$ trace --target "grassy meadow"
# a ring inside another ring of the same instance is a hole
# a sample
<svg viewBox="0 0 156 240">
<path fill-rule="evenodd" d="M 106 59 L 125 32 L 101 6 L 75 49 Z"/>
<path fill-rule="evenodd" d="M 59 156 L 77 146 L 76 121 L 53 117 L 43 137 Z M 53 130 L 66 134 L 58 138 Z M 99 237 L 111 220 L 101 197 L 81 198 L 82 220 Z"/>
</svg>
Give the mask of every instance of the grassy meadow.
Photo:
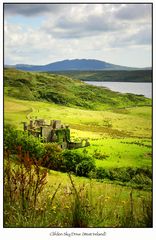
<svg viewBox="0 0 156 240">
<path fill-rule="evenodd" d="M 55 104 L 39 102 L 27 101 L 19 100 L 7 97 L 6 96 L 4 106 L 5 110 L 4 117 L 6 123 L 13 123 L 17 128 L 22 129 L 23 127 L 22 121 L 28 121 L 28 118 L 43 118 L 50 121 L 50 119 L 56 119 L 63 120 L 63 124 L 69 124 L 71 128 L 71 136 L 73 140 L 80 140 L 86 138 L 88 138 L 91 144 L 87 149 L 87 151 L 96 157 L 96 153 L 98 153 L 101 159 L 96 160 L 97 166 L 108 167 L 151 167 L 152 163 L 151 158 L 152 154 L 151 131 L 151 107 L 139 107 L 129 109 L 124 113 L 108 111 L 96 111 L 96 115 L 94 111 L 82 110 L 62 106 L 62 107 Z M 80 149 L 82 152 L 84 149 Z"/>
<path fill-rule="evenodd" d="M 37 118 L 42 118 L 48 121 L 53 119 L 60 120 L 64 124 L 70 126 L 71 132 L 71 139 L 74 141 L 79 141 L 83 139 L 88 139 L 91 146 L 70 151 L 79 152 L 89 155 L 95 159 L 96 168 L 109 173 L 105 178 L 100 175 L 98 179 L 91 175 L 90 178 L 80 177 L 52 170 L 48 170 L 46 177 L 47 184 L 43 192 L 39 196 L 39 203 L 35 208 L 32 215 L 27 215 L 24 220 L 19 212 L 21 211 L 20 206 L 17 212 L 14 212 L 17 207 L 10 209 L 14 218 L 5 216 L 5 226 L 24 227 L 32 226 L 52 227 L 150 227 L 152 223 L 152 191 L 152 111 L 151 100 L 145 98 L 141 96 L 118 94 L 105 90 L 97 90 L 98 88 L 90 87 L 86 88 L 80 81 L 72 84 L 71 78 L 63 91 L 65 101 L 58 102 L 61 87 L 66 78 L 59 76 L 54 88 L 55 74 L 49 82 L 53 81 L 53 92 L 60 91 L 55 102 L 49 94 L 49 99 L 39 97 L 39 90 L 40 86 L 46 92 L 46 85 L 42 82 L 50 79 L 50 74 L 23 73 L 19 71 L 6 70 L 6 74 L 4 80 L 4 124 L 10 124 L 21 131 L 24 128 L 22 122 Z M 104 94 L 107 99 L 106 105 L 103 98 L 97 105 L 98 99 L 93 102 L 93 95 L 97 93 L 101 95 Z M 22 95 L 20 92 L 25 82 L 28 90 L 29 95 Z M 92 98 L 84 98 L 87 90 L 92 92 Z M 80 95 L 81 97 L 81 106 L 78 105 Z M 130 171 L 133 171 L 133 177 L 130 177 Z M 79 88 L 79 94 L 74 95 Z M 68 97 L 68 93 L 68 88 L 70 88 L 70 93 Z M 28 83 L 30 77 L 32 82 Z M 118 177 L 115 173 L 122 175 Z M 84 94 L 80 94 L 82 89 Z M 37 85 L 40 79 L 40 85 Z M 89 107 L 90 102 L 92 107 Z M 126 180 L 126 177 L 131 179 Z"/>
</svg>

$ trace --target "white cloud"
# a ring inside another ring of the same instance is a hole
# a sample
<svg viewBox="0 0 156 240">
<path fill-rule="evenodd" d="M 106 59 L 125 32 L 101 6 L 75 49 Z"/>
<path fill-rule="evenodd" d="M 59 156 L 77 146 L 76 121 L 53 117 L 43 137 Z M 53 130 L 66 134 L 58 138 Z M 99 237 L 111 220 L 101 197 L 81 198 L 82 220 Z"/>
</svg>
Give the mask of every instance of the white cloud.
<svg viewBox="0 0 156 240">
<path fill-rule="evenodd" d="M 24 63 L 35 64 L 44 64 L 63 59 L 72 58 L 95 58 L 111 62 L 117 64 L 124 62 L 121 57 L 126 58 L 126 53 L 130 54 L 129 49 L 136 48 L 133 52 L 134 66 L 142 62 L 135 55 L 142 50 L 148 60 L 147 65 L 149 61 L 149 57 L 147 58 L 147 48 L 150 56 L 151 52 L 150 48 L 151 44 L 151 12 L 150 5 L 140 4 L 57 4 L 17 4 L 6 4 L 5 11 L 5 40 L 4 44 L 5 50 L 5 62 L 8 64 Z M 30 18 L 35 21 L 35 17 L 41 17 L 45 16 L 44 20 L 41 25 L 35 28 L 29 23 L 28 27 L 22 22 L 25 17 Z M 21 21 L 17 24 L 13 23 L 12 19 L 19 14 Z M 117 55 L 113 57 L 112 53 L 109 51 L 114 51 Z M 127 59 L 127 65 L 130 65 L 130 59 Z M 114 61 L 118 58 L 118 62 Z"/>
</svg>

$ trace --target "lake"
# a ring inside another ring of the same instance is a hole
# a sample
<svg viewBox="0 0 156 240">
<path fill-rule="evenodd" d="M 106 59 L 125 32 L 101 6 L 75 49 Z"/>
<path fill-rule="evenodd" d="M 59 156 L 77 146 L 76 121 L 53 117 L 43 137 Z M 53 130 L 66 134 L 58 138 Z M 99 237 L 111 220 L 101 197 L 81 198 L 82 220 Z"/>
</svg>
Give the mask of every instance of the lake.
<svg viewBox="0 0 156 240">
<path fill-rule="evenodd" d="M 112 90 L 113 91 L 124 93 L 130 93 L 139 94 L 143 95 L 148 98 L 152 98 L 152 83 L 142 83 L 126 82 L 102 82 L 88 81 L 84 81 L 88 84 L 90 84 L 96 86 L 102 87 L 106 87 Z"/>
</svg>

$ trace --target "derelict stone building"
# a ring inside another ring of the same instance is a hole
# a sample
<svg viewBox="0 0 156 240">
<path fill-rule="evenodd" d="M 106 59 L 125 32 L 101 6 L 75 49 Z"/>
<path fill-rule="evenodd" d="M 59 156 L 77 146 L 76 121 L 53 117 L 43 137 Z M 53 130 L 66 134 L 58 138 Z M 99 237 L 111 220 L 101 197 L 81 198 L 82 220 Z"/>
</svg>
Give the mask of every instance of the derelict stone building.
<svg viewBox="0 0 156 240">
<path fill-rule="evenodd" d="M 28 125 L 25 121 L 23 124 L 24 124 L 24 131 L 28 131 L 28 133 L 33 135 L 34 136 L 39 138 L 40 137 L 42 138 L 44 142 L 54 142 L 58 143 L 61 147 L 63 149 L 70 148 L 68 149 L 77 148 L 88 146 L 90 145 L 88 141 L 89 140 L 83 140 L 85 141 L 85 145 L 83 145 L 83 141 L 79 142 L 80 143 L 71 142 L 70 137 L 70 128 L 67 126 L 62 125 L 60 120 L 51 120 L 49 124 L 46 123 L 44 119 L 37 119 L 35 120 L 30 120 L 30 122 Z"/>
</svg>

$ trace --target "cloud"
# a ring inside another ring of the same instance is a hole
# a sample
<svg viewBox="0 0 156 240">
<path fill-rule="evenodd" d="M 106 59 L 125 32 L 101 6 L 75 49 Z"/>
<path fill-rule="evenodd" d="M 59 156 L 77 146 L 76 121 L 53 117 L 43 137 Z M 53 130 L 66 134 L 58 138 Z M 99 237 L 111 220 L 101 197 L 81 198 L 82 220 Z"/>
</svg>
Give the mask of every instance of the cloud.
<svg viewBox="0 0 156 240">
<path fill-rule="evenodd" d="M 152 33 L 151 26 L 148 25 L 146 26 L 141 27 L 138 31 L 133 37 L 135 39 L 135 43 L 139 45 L 151 45 L 152 43 Z"/>
<path fill-rule="evenodd" d="M 8 3 L 4 4 L 4 9 L 6 14 L 9 15 L 21 15 L 27 17 L 33 17 L 37 16 L 41 14 L 55 13 L 55 14 L 59 11 L 66 7 L 66 5 L 62 4 L 63 5 L 57 4 L 32 4 L 24 3 L 18 4 L 14 3 L 12 4 L 10 3 L 6 4 Z"/>
<path fill-rule="evenodd" d="M 135 49 L 137 45 L 139 47 L 142 46 L 151 46 L 152 42 L 152 34 L 151 25 L 147 24 L 143 25 L 136 25 L 135 29 L 134 27 L 133 29 L 132 26 L 128 26 L 130 27 L 120 32 L 116 32 L 113 36 L 109 35 L 109 46 L 114 47 L 112 48 L 127 47 L 135 47 Z"/>
<path fill-rule="evenodd" d="M 92 5 L 84 4 L 74 4 L 76 5 L 71 5 L 68 11 L 63 11 L 54 18 L 51 16 L 46 20 L 42 26 L 45 32 L 49 33 L 54 36 L 52 37 L 61 38 L 81 38 L 85 37 L 94 36 L 98 34 L 102 34 L 106 32 L 112 32 L 120 30 L 125 27 L 125 24 L 121 22 L 123 21 L 114 22 L 112 7 L 108 4 L 90 4 Z"/>
<path fill-rule="evenodd" d="M 56 41 L 38 30 L 35 30 L 31 28 L 25 29 L 23 29 L 20 25 L 14 24 L 10 24 L 6 23 L 4 31 L 5 31 L 4 42 L 4 55 L 7 60 L 9 56 L 9 61 L 16 63 L 18 63 L 14 61 L 18 60 L 18 62 L 26 61 L 26 59 L 30 59 L 28 60 L 33 63 L 34 60 L 39 59 L 42 63 L 41 55 L 43 58 L 43 63 L 50 52 L 53 53 L 55 48 L 52 46 L 56 45 Z"/>
<path fill-rule="evenodd" d="M 115 17 L 122 20 L 137 20 L 142 19 L 144 21 L 151 20 L 152 12 L 152 5 L 150 4 L 123 4 L 115 13 Z"/>
<path fill-rule="evenodd" d="M 44 31 L 51 34 L 55 38 L 80 38 L 89 37 L 97 35 L 107 34 L 109 35 L 111 33 L 115 35 L 115 32 L 122 32 L 126 34 L 127 29 L 131 28 L 133 31 L 138 28 L 138 24 L 140 24 L 140 20 L 145 24 L 150 21 L 151 13 L 151 5 L 141 4 L 73 4 L 68 6 L 70 7 L 59 12 L 55 17 L 49 16 L 44 23 L 42 27 Z"/>
<path fill-rule="evenodd" d="M 151 9 L 148 4 L 5 4 L 5 34 L 4 42 L 6 63 L 15 63 L 44 64 L 63 59 L 80 58 L 96 58 L 118 64 L 120 64 L 120 51 L 126 51 L 123 55 L 125 58 L 125 53 L 131 48 L 135 48 L 133 54 L 137 54 L 137 47 L 144 52 L 145 47 L 151 45 Z M 119 59 L 118 63 L 106 58 L 112 56 L 111 52 L 116 52 L 118 56 L 114 56 L 114 59 Z"/>
<path fill-rule="evenodd" d="M 73 21 L 75 21 L 75 19 L 80 19 L 84 20 L 85 16 L 91 15 L 96 16 L 96 15 L 106 17 L 109 19 L 134 20 L 144 19 L 146 22 L 148 18 L 149 19 L 151 20 L 152 7 L 152 4 L 138 4 L 134 3 L 126 4 L 104 4 L 106 3 L 100 4 L 95 4 L 97 3 L 90 4 L 86 4 L 82 3 L 80 4 L 50 3 L 52 4 L 46 3 L 40 3 L 42 4 L 37 3 L 33 4 L 34 3 L 23 3 L 19 4 L 13 3 L 5 3 L 4 6 L 5 14 L 10 15 L 19 15 L 27 17 L 34 17 L 42 14 L 43 15 L 54 14 L 60 16 L 64 15 L 64 16 L 68 17 L 73 16 Z"/>
</svg>

